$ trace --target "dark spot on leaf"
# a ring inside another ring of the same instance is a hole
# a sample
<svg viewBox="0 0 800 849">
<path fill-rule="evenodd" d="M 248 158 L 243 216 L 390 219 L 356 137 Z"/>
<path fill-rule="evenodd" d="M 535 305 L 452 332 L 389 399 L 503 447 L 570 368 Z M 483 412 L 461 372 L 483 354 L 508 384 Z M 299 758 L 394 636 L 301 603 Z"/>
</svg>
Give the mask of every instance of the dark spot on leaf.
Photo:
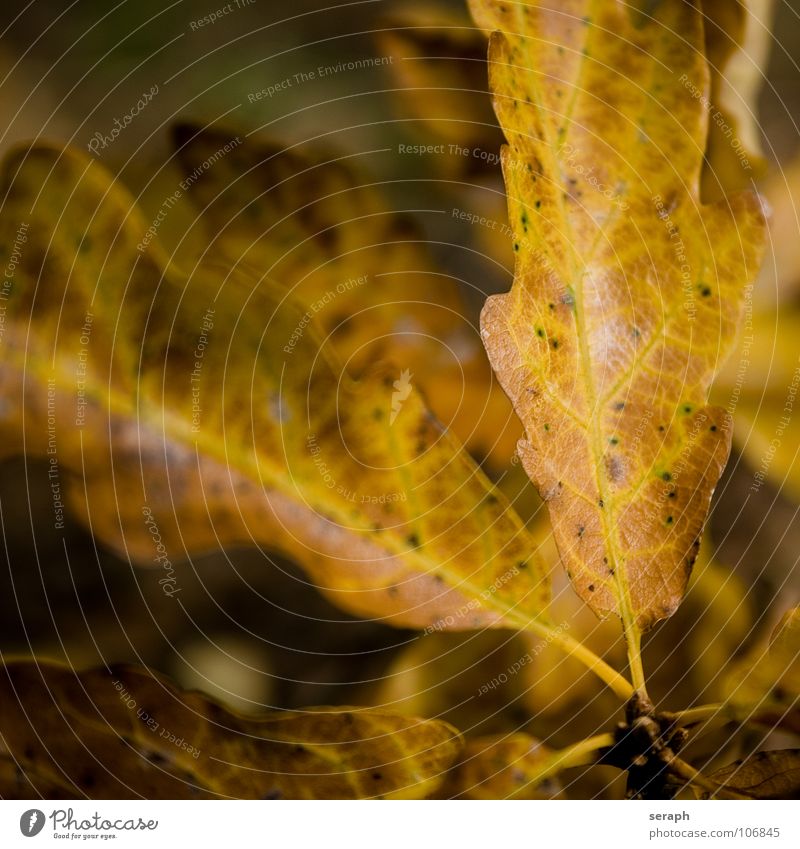
<svg viewBox="0 0 800 849">
<path fill-rule="evenodd" d="M 411 533 L 413 534 L 408 535 L 406 539 L 409 546 L 415 548 L 419 547 L 420 543 L 419 536 L 415 533 Z"/>
</svg>

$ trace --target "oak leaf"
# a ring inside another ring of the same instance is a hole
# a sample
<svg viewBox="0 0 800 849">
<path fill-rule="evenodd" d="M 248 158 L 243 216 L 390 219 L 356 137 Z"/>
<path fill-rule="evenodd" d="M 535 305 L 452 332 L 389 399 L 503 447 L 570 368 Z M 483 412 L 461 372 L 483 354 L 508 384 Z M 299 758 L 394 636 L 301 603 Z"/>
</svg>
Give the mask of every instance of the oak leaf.
<svg viewBox="0 0 800 849">
<path fill-rule="evenodd" d="M 709 114 L 690 90 L 709 91 L 700 11 L 689 3 L 659 3 L 651 17 L 622 3 L 518 4 L 473 0 L 471 7 L 478 24 L 493 34 L 490 44 L 490 78 L 497 114 L 509 141 L 503 160 L 517 260 L 512 292 L 488 299 L 481 320 L 489 357 L 527 432 L 519 448 L 524 467 L 547 501 L 560 554 L 578 594 L 599 614 L 618 613 L 627 629 L 644 630 L 675 611 L 683 595 L 711 497 L 730 450 L 730 416 L 706 403 L 710 382 L 737 331 L 746 285 L 758 270 L 764 239 L 764 217 L 757 196 L 745 192 L 711 205 L 699 204 L 699 182 Z"/>
<path fill-rule="evenodd" d="M 76 151 L 37 144 L 14 152 L 5 163 L 1 187 L 6 201 L 0 214 L 0 245 L 13 273 L 7 292 L 0 389 L 5 414 L 0 424 L 2 452 L 47 459 L 56 527 L 65 527 L 64 503 L 82 517 L 96 537 L 128 557 L 153 565 L 167 595 L 180 593 L 179 562 L 191 554 L 234 543 L 258 543 L 292 556 L 323 591 L 344 609 L 404 626 L 464 629 L 494 625 L 521 627 L 547 619 L 548 579 L 523 524 L 470 457 L 428 411 L 414 387 L 390 425 L 397 371 L 378 365 L 356 384 L 320 351 L 308 314 L 294 307 L 283 292 L 236 269 L 199 264 L 187 275 L 169 262 L 131 198 L 102 167 Z"/>
<path fill-rule="evenodd" d="M 454 728 L 440 721 L 411 719 L 377 709 L 351 708 L 314 708 L 302 711 L 272 711 L 256 717 L 239 716 L 200 693 L 180 691 L 166 679 L 140 668 L 122 666 L 77 672 L 63 665 L 33 660 L 6 662 L 0 680 L 0 789 L 4 798 L 50 797 L 129 798 L 291 798 L 334 799 L 361 798 L 421 798 L 435 791 L 463 746 Z"/>
<path fill-rule="evenodd" d="M 280 283 L 297 302 L 313 311 L 312 319 L 325 344 L 356 378 L 376 360 L 387 360 L 413 372 L 435 415 L 479 457 L 490 457 L 498 464 L 507 464 L 518 436 L 518 422 L 494 376 L 455 280 L 439 271 L 414 220 L 391 204 L 382 186 L 359 167 L 355 157 L 305 145 L 288 147 L 252 136 L 243 139 L 228 156 L 217 155 L 235 137 L 232 133 L 182 124 L 173 129 L 176 152 L 189 196 L 199 213 L 184 239 L 199 228 L 206 233 L 207 253 L 221 252 L 230 260 Z"/>
</svg>

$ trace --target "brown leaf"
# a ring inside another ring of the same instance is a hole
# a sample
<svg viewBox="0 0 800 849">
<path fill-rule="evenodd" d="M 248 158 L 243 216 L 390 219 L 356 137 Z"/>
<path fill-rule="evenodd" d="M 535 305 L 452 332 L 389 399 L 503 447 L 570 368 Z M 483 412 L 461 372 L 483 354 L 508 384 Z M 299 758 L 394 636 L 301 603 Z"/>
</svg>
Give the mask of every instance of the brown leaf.
<svg viewBox="0 0 800 849">
<path fill-rule="evenodd" d="M 0 392 L 7 413 L 0 423 L 0 443 L 6 456 L 23 452 L 47 460 L 55 527 L 64 529 L 73 511 L 82 516 L 94 535 L 126 556 L 151 564 L 166 594 L 180 594 L 180 562 L 189 554 L 236 543 L 260 543 L 294 557 L 322 590 L 347 610 L 406 626 L 468 629 L 496 624 L 523 628 L 547 617 L 548 575 L 521 521 L 464 450 L 426 409 L 411 374 L 382 365 L 354 383 L 319 348 L 309 317 L 266 282 L 259 284 L 241 270 L 200 264 L 187 275 L 171 265 L 153 237 L 158 225 L 144 220 L 131 198 L 101 167 L 80 153 L 38 145 L 15 152 L 6 163 L 2 184 L 6 199 L 0 218 L 0 243 L 14 276 L 7 287 Z"/>
<path fill-rule="evenodd" d="M 620 4 L 534 2 L 524 6 L 484 0 L 470 4 L 477 22 L 486 30 L 499 29 L 490 42 L 491 81 L 496 110 L 509 142 L 503 157 L 511 223 L 516 235 L 517 265 L 512 292 L 488 299 L 482 317 L 483 339 L 494 367 L 527 431 L 519 451 L 527 472 L 546 499 L 561 557 L 580 596 L 600 615 L 615 611 L 629 629 L 644 630 L 675 611 L 684 593 L 712 493 L 729 454 L 730 420 L 726 412 L 706 404 L 710 382 L 737 331 L 746 286 L 758 269 L 764 241 L 764 218 L 756 195 L 744 193 L 704 207 L 699 203 L 699 181 L 709 113 L 689 92 L 687 83 L 706 92 L 710 75 L 702 50 L 702 19 L 697 9 L 684 3 L 659 3 L 651 18 Z"/>
<path fill-rule="evenodd" d="M 410 719 L 379 710 L 356 708 L 317 708 L 301 711 L 272 712 L 252 718 L 237 715 L 199 693 L 180 691 L 165 679 L 143 669 L 121 666 L 78 673 L 64 666 L 31 660 L 6 663 L 0 676 L 0 794 L 5 798 L 64 797 L 177 799 L 218 797 L 276 799 L 422 798 L 436 790 L 462 746 L 455 729 L 439 721 Z"/>
<path fill-rule="evenodd" d="M 800 799 L 800 750 L 774 750 L 760 752 L 722 768 L 710 774 L 709 778 L 725 787 L 758 799 Z"/>
<path fill-rule="evenodd" d="M 480 738 L 467 743 L 463 754 L 448 781 L 441 791 L 443 795 L 468 799 L 548 799 L 558 795 L 560 788 L 552 776 L 542 774 L 550 765 L 550 750 L 532 736 L 521 733 L 503 736 Z"/>
<path fill-rule="evenodd" d="M 354 157 L 305 146 L 288 147 L 247 136 L 227 157 L 218 155 L 233 134 L 181 124 L 173 132 L 188 196 L 199 209 L 198 225 L 207 232 L 208 252 L 220 251 L 232 262 L 251 268 L 259 275 L 274 280 L 312 313 L 312 324 L 351 375 L 358 377 L 377 360 L 387 360 L 413 373 L 438 418 L 477 455 L 492 457 L 497 464 L 507 464 L 519 434 L 517 421 L 492 372 L 455 280 L 440 273 L 426 246 L 422 232 L 408 215 L 397 212 L 376 180 L 361 171 Z"/>
</svg>

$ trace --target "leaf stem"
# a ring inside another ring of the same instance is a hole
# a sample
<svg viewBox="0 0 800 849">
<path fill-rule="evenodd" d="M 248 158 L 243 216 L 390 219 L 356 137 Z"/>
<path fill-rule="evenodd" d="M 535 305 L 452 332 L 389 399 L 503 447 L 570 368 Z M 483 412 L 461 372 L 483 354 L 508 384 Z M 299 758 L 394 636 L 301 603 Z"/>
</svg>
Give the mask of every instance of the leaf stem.
<svg viewBox="0 0 800 849">
<path fill-rule="evenodd" d="M 527 629 L 543 636 L 548 642 L 556 645 L 568 655 L 578 660 L 613 690 L 616 695 L 626 701 L 634 694 L 634 687 L 625 677 L 598 656 L 582 643 L 563 631 L 534 620 L 527 624 Z"/>
<path fill-rule="evenodd" d="M 597 754 L 600 750 L 614 746 L 614 736 L 610 733 L 605 733 L 585 739 L 566 747 L 551 752 L 547 758 L 543 760 L 530 783 L 538 784 L 555 774 L 572 767 L 591 765 L 597 761 Z"/>
<path fill-rule="evenodd" d="M 697 724 L 715 718 L 723 709 L 723 705 L 718 703 L 714 704 L 703 705 L 687 709 L 668 713 L 669 718 L 674 720 L 683 726 Z"/>
<path fill-rule="evenodd" d="M 626 643 L 629 667 L 634 690 L 647 699 L 646 684 L 641 652 L 641 631 L 633 621 L 626 621 L 623 617 L 623 629 Z"/>
</svg>

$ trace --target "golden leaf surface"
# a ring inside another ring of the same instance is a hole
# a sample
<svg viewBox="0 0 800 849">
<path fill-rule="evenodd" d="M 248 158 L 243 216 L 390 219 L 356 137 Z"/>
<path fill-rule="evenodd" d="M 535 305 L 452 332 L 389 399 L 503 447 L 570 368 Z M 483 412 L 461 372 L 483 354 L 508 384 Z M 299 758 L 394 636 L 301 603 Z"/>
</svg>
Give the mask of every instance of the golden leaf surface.
<svg viewBox="0 0 800 849">
<path fill-rule="evenodd" d="M 560 788 L 550 775 L 552 771 L 553 752 L 535 738 L 525 733 L 516 733 L 503 736 L 479 738 L 467 742 L 463 753 L 447 782 L 442 789 L 444 794 L 464 799 L 548 799 L 557 795 Z"/>
<path fill-rule="evenodd" d="M 426 409 L 410 375 L 378 367 L 356 384 L 320 352 L 307 312 L 298 311 L 282 293 L 235 270 L 198 265 L 187 275 L 168 262 L 131 198 L 102 168 L 79 152 L 38 145 L 12 153 L 3 170 L 0 244 L 12 278 L 5 288 L 0 389 L 4 413 L 0 426 L 3 454 L 46 458 L 57 529 L 78 512 L 95 536 L 124 555 L 154 565 L 167 595 L 180 593 L 178 563 L 190 554 L 234 543 L 260 543 L 291 555 L 322 590 L 344 609 L 404 626 L 464 629 L 494 625 L 521 627 L 545 618 L 549 592 L 546 571 L 521 521 L 472 460 Z"/>
<path fill-rule="evenodd" d="M 314 708 L 302 711 L 272 711 L 251 719 L 234 713 L 200 693 L 181 691 L 164 678 L 141 668 L 123 666 L 79 672 L 55 663 L 23 660 L 6 663 L 0 681 L 0 787 L 4 798 L 56 797 L 182 799 L 219 797 L 234 798 L 348 799 L 353 798 L 421 798 L 435 791 L 463 746 L 457 731 L 444 722 L 403 717 L 374 708 Z"/>
<path fill-rule="evenodd" d="M 230 259 L 276 281 L 313 314 L 313 325 L 355 378 L 377 360 L 386 360 L 411 371 L 437 417 L 472 451 L 506 465 L 518 436 L 518 423 L 492 371 L 455 279 L 440 273 L 413 218 L 395 208 L 380 183 L 362 171 L 357 158 L 300 145 L 287 148 L 252 136 L 242 140 L 228 156 L 219 156 L 232 134 L 181 124 L 174 129 L 177 157 L 187 184 L 187 194 L 199 211 L 197 226 L 206 231 L 209 254 L 220 251 Z"/>
<path fill-rule="evenodd" d="M 747 796 L 758 799 L 800 799 L 800 750 L 772 750 L 758 752 L 751 756 L 722 768 L 710 774 L 709 778 L 726 788 L 735 790 Z"/>
<path fill-rule="evenodd" d="M 651 18 L 622 2 L 510 3 L 475 0 L 470 4 L 479 25 L 493 34 L 489 54 L 495 108 L 509 143 L 503 153 L 510 222 L 516 234 L 515 282 L 509 294 L 488 298 L 482 317 L 483 339 L 494 367 L 527 430 L 519 449 L 526 470 L 547 501 L 560 555 L 580 596 L 599 614 L 618 613 L 627 627 L 643 630 L 673 613 L 683 596 L 712 493 L 729 453 L 730 421 L 725 411 L 705 404 L 710 382 L 737 331 L 746 285 L 758 271 L 764 238 L 764 217 L 757 196 L 745 192 L 711 205 L 700 205 L 699 182 L 709 114 L 691 91 L 708 91 L 709 73 L 703 54 L 702 18 L 696 6 L 680 2 L 659 3 Z"/>
</svg>

